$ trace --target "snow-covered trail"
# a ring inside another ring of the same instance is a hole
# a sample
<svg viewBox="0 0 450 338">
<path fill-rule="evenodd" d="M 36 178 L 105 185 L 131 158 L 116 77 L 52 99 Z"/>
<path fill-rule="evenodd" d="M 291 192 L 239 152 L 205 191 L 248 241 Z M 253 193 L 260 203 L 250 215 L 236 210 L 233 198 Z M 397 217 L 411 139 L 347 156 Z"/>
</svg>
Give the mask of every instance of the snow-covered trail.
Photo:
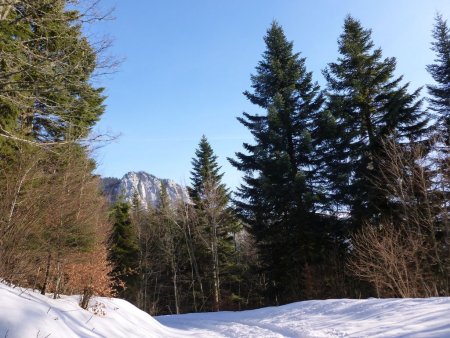
<svg viewBox="0 0 450 338">
<path fill-rule="evenodd" d="M 182 329 L 195 329 L 210 330 L 217 333 L 221 337 L 345 337 L 435 337 L 450 338 L 450 298 L 429 298 L 427 299 L 381 299 L 355 300 L 345 299 L 318 301 L 308 301 L 295 303 L 278 307 L 272 307 L 249 311 L 192 314 L 155 317 L 159 322 L 170 327 Z"/>
<path fill-rule="evenodd" d="M 350 300 L 346 299 L 300 302 L 277 307 L 271 307 L 250 311 L 205 313 L 152 317 L 124 300 L 97 297 L 91 304 L 104 314 L 100 316 L 79 308 L 77 296 L 69 296 L 55 300 L 33 291 L 10 287 L 0 283 L 0 338 L 69 338 L 73 337 L 112 338 L 132 338 L 136 337 L 172 338 L 257 337 L 383 337 L 450 337 L 450 298 L 408 299 L 386 299 Z"/>
</svg>

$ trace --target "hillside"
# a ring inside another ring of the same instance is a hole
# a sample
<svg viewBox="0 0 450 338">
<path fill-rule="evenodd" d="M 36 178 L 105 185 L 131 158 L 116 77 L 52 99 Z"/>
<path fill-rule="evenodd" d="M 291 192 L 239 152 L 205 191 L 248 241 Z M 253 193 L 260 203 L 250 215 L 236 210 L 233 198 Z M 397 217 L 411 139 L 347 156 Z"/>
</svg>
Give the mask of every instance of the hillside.
<svg viewBox="0 0 450 338">
<path fill-rule="evenodd" d="M 164 316 L 154 318 L 125 301 L 118 299 L 95 298 L 90 311 L 82 310 L 77 304 L 78 296 L 68 296 L 55 300 L 32 291 L 15 288 L 0 284 L 0 337 L 16 338 L 57 337 L 65 338 L 76 337 L 198 337 L 326 337 L 450 337 L 450 331 L 450 298 L 406 299 L 389 299 L 305 301 L 277 307 L 272 307 L 249 311 L 233 312 L 204 313 Z M 96 309 L 101 315 L 92 314 Z"/>
</svg>

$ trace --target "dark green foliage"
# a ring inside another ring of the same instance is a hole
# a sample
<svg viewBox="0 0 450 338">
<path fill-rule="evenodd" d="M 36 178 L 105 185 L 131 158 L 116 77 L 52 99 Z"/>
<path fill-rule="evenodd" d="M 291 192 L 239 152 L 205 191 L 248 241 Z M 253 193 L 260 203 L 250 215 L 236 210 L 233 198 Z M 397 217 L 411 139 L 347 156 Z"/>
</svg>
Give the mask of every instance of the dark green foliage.
<svg viewBox="0 0 450 338">
<path fill-rule="evenodd" d="M 199 201 L 204 194 L 206 181 L 219 182 L 220 184 L 220 188 L 224 193 L 224 197 L 228 194 L 224 185 L 220 183 L 224 173 L 220 174 L 220 168 L 217 163 L 217 157 L 214 153 L 205 135 L 203 135 L 199 144 L 198 148 L 195 152 L 195 156 L 191 162 L 192 166 L 191 177 L 191 186 L 189 189 L 190 196 L 195 201 Z M 225 204 L 229 201 L 228 200 L 224 200 Z"/>
<path fill-rule="evenodd" d="M 333 212 L 350 212 L 354 224 L 360 224 L 366 219 L 379 215 L 386 206 L 387 201 L 381 192 L 374 187 L 370 180 L 379 172 L 378 163 L 374 159 L 382 156 L 382 141 L 389 138 L 399 141 L 416 141 L 424 137 L 428 120 L 427 115 L 420 109 L 419 90 L 408 94 L 408 84 L 401 85 L 402 77 L 394 77 L 396 58 L 382 58 L 381 48 L 375 48 L 371 38 L 371 30 L 364 29 L 358 21 L 349 16 L 345 19 L 344 30 L 338 42 L 340 55 L 337 61 L 329 64 L 323 72 L 328 84 L 327 93 L 327 109 L 318 120 L 319 126 L 316 137 L 321 156 L 318 160 L 324 165 L 320 174 L 329 181 L 329 205 Z"/>
<path fill-rule="evenodd" d="M 94 87 L 90 81 L 98 64 L 98 53 L 82 33 L 82 14 L 74 10 L 67 10 L 68 0 L 24 0 L 11 5 L 8 17 L 0 22 L 0 48 L 2 52 L 0 59 L 0 71 L 2 75 L 2 82 L 0 86 L 0 111 L 2 118 L 0 122 L 0 134 L 4 137 L 23 138 L 39 142 L 55 142 L 82 138 L 87 136 L 91 128 L 99 119 L 104 110 L 102 89 Z"/>
<path fill-rule="evenodd" d="M 200 269 L 205 275 L 204 279 L 209 285 L 212 297 L 212 310 L 219 310 L 223 301 L 228 301 L 232 295 L 235 282 L 239 279 L 236 258 L 236 251 L 234 237 L 240 229 L 240 225 L 229 205 L 229 197 L 227 189 L 221 181 L 223 174 L 220 173 L 220 168 L 217 163 L 217 158 L 205 136 L 202 137 L 192 162 L 191 181 L 190 195 L 195 205 L 195 212 L 198 223 L 196 227 L 200 241 L 196 242 L 196 251 L 205 259 L 200 264 Z"/>
<path fill-rule="evenodd" d="M 139 249 L 136 231 L 131 221 L 130 214 L 130 208 L 129 204 L 123 201 L 118 201 L 112 208 L 111 218 L 113 223 L 110 239 L 110 245 L 109 258 L 114 267 L 113 271 L 114 277 L 125 284 L 122 288 L 118 282 L 118 289 L 119 295 L 131 301 L 134 301 L 136 282 L 136 277 L 138 265 Z"/>
<path fill-rule="evenodd" d="M 112 261 L 116 264 L 117 271 L 131 271 L 135 266 L 137 251 L 136 235 L 131 222 L 129 213 L 130 207 L 128 203 L 119 200 L 113 208 L 112 214 L 113 222 L 113 228 L 111 236 L 111 246 L 110 253 Z"/>
<path fill-rule="evenodd" d="M 245 153 L 236 153 L 237 160 L 230 159 L 231 164 L 244 173 L 244 183 L 238 190 L 236 204 L 245 221 L 249 224 L 256 239 L 262 261 L 262 271 L 268 276 L 268 292 L 269 302 L 283 302 L 305 297 L 303 281 L 304 267 L 308 262 L 316 262 L 320 260 L 320 253 L 327 241 L 322 237 L 324 222 L 314 214 L 316 194 L 314 184 L 314 168 L 312 159 L 314 155 L 312 144 L 313 120 L 318 114 L 324 101 L 318 85 L 312 81 L 312 74 L 306 70 L 305 59 L 300 57 L 299 53 L 293 53 L 293 42 L 288 42 L 281 27 L 274 21 L 265 36 L 266 50 L 256 69 L 256 74 L 251 76 L 253 92 L 246 91 L 244 95 L 253 103 L 266 111 L 266 115 L 252 115 L 247 113 L 237 119 L 252 132 L 255 141 L 254 145 L 244 143 Z"/>
<path fill-rule="evenodd" d="M 433 33 L 434 42 L 432 44 L 432 49 L 436 54 L 435 63 L 427 66 L 427 69 L 437 84 L 427 86 L 431 98 L 429 99 L 430 107 L 436 114 L 436 120 L 437 132 L 443 140 L 448 148 L 450 145 L 450 31 L 446 21 L 441 15 L 437 15 Z"/>
<path fill-rule="evenodd" d="M 120 179 L 113 177 L 105 177 L 101 179 L 102 190 L 104 191 L 108 191 L 120 183 Z"/>
<path fill-rule="evenodd" d="M 432 34 L 434 40 L 432 44 L 432 50 L 436 53 L 435 63 L 427 66 L 428 71 L 434 79 L 435 84 L 426 86 L 431 97 L 429 98 L 430 108 L 434 113 L 435 123 L 435 139 L 434 150 L 435 148 L 434 161 L 431 167 L 433 173 L 431 190 L 433 190 L 434 213 L 438 210 L 439 214 L 436 218 L 436 234 L 433 234 L 433 238 L 438 244 L 435 248 L 435 252 L 441 254 L 440 258 L 435 266 L 437 275 L 441 277 L 440 295 L 447 294 L 450 292 L 450 282 L 449 278 L 450 264 L 450 226 L 449 222 L 450 216 L 448 199 L 450 199 L 450 159 L 449 155 L 450 151 L 450 30 L 448 26 L 447 21 L 443 19 L 442 15 L 438 14 L 435 20 L 435 25 Z"/>
</svg>

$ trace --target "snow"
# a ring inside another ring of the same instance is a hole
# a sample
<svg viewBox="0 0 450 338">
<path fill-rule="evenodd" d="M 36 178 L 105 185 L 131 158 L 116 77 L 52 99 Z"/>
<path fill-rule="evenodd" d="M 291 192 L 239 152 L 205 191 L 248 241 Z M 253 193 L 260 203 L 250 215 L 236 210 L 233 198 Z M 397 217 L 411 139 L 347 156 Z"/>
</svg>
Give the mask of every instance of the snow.
<svg viewBox="0 0 450 338">
<path fill-rule="evenodd" d="M 143 171 L 135 172 L 132 171 L 127 173 L 115 184 L 107 188 L 105 192 L 111 202 L 115 202 L 121 194 L 123 196 L 125 201 L 131 203 L 135 194 L 137 194 L 137 197 L 141 205 L 144 209 L 147 209 L 149 205 L 155 207 L 159 206 L 162 186 L 166 188 L 167 195 L 169 200 L 173 205 L 180 201 L 190 202 L 189 194 L 186 187 L 178 184 L 174 181 L 169 179 L 160 179 Z"/>
<path fill-rule="evenodd" d="M 49 296 L 44 296 L 32 291 L 18 288 L 12 288 L 0 283 L 0 337 L 15 338 L 40 338 L 47 337 L 51 338 L 94 337 L 112 338 L 117 337 L 200 337 L 204 337 L 193 329 L 191 333 L 187 330 L 182 331 L 164 326 L 147 314 L 126 301 L 119 299 L 111 299 L 100 297 L 93 299 L 91 311 L 83 310 L 78 306 L 79 296 L 63 296 L 63 298 L 54 300 Z M 99 316 L 92 313 L 96 304 L 103 306 L 104 316 Z"/>
<path fill-rule="evenodd" d="M 360 300 L 342 299 L 318 301 L 305 301 L 277 307 L 271 307 L 248 311 L 234 312 L 203 313 L 152 317 L 124 300 L 97 297 L 92 301 L 90 311 L 81 309 L 78 305 L 79 296 L 65 296 L 56 300 L 30 290 L 10 287 L 0 283 L 0 337 L 14 338 L 59 337 L 65 338 L 76 337 L 166 337 L 171 338 L 196 337 L 317 337 L 450 337 L 450 298 L 406 299 L 374 299 Z M 101 315 L 92 314 L 96 309 Z"/>
<path fill-rule="evenodd" d="M 174 316 L 164 316 L 156 318 L 164 325 L 181 329 L 207 329 L 218 333 L 220 337 L 352 337 L 450 337 L 450 298 L 430 298 L 426 299 L 382 299 L 354 300 L 346 299 L 300 302 L 282 306 L 265 308 L 252 311 L 190 314 Z"/>
</svg>

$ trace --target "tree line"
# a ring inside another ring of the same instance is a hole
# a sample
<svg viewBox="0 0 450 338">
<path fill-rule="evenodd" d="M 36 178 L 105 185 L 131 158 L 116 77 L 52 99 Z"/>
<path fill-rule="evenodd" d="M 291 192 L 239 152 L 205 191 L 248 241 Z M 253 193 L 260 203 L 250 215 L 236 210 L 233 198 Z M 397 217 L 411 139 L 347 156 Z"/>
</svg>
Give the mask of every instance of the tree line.
<svg viewBox="0 0 450 338">
<path fill-rule="evenodd" d="M 426 67 L 436 83 L 427 86 L 430 99 L 421 98 L 419 89 L 410 90 L 403 77 L 395 75 L 396 58 L 383 57 L 381 48 L 375 47 L 369 30 L 351 16 L 346 17 L 338 43 L 339 58 L 323 69 L 327 87 L 322 90 L 307 69 L 305 60 L 294 48 L 277 22 L 273 22 L 264 38 L 266 49 L 251 78 L 251 90 L 243 92 L 247 99 L 265 113 L 261 114 L 244 113 L 238 120 L 253 134 L 253 143 L 243 143 L 244 150 L 228 161 L 243 174 L 243 183 L 232 196 L 221 181 L 222 174 L 207 138 L 202 137 L 192 162 L 190 202 L 168 207 L 163 194 L 159 208 L 144 211 L 135 201 L 125 213 L 132 235 L 136 258 L 122 268 L 130 280 L 123 294 L 150 313 L 172 313 L 226 309 L 238 309 L 280 304 L 305 299 L 349 297 L 415 297 L 449 295 L 449 250 L 448 195 L 449 189 L 448 160 L 450 109 L 450 34 L 446 21 L 438 14 L 433 32 L 433 50 L 436 54 L 436 62 Z M 120 222 L 115 224 L 113 233 L 125 224 Z M 123 208 L 122 202 L 115 208 Z"/>
<path fill-rule="evenodd" d="M 81 304 L 86 309 L 93 294 L 122 296 L 152 314 L 246 309 L 301 300 L 346 297 L 420 297 L 449 295 L 450 257 L 449 213 L 450 33 L 446 20 L 438 14 L 432 34 L 435 59 L 427 68 L 435 83 L 427 85 L 428 98 L 423 98 L 419 89 L 411 90 L 401 75 L 396 77 L 396 59 L 382 54 L 372 41 L 371 32 L 352 16 L 346 17 L 338 43 L 339 57 L 322 71 L 327 85 L 322 90 L 306 67 L 306 62 L 275 21 L 264 36 L 266 48 L 251 78 L 251 88 L 243 94 L 262 114 L 245 113 L 237 120 L 251 132 L 254 140 L 228 161 L 243 174 L 243 184 L 233 193 L 222 182 L 223 173 L 207 137 L 202 137 L 193 157 L 188 201 L 171 202 L 163 188 L 158 207 L 141 205 L 136 195 L 130 204 L 121 199 L 111 207 L 104 201 L 90 152 L 92 128 L 105 110 L 103 89 L 94 85 L 92 80 L 111 66 L 103 57 L 108 41 L 90 41 L 82 32 L 86 24 L 106 18 L 90 5 L 78 11 L 86 2 L 58 0 L 25 0 L 0 3 L 0 276 L 2 281 L 53 293 L 54 298 L 63 293 L 82 293 Z"/>
<path fill-rule="evenodd" d="M 243 93 L 251 102 L 265 111 L 262 115 L 245 114 L 238 119 L 254 135 L 254 144 L 244 143 L 245 152 L 238 152 L 230 163 L 244 173 L 244 183 L 239 187 L 235 202 L 239 214 L 254 235 L 260 256 L 261 272 L 269 281 L 263 291 L 265 301 L 269 304 L 280 304 L 300 299 L 368 296 L 413 297 L 448 295 L 449 255 L 448 193 L 449 189 L 448 164 L 450 56 L 450 36 L 446 21 L 438 14 L 433 32 L 433 50 L 436 54 L 435 62 L 427 67 L 436 84 L 427 86 L 430 97 L 428 109 L 424 108 L 424 99 L 420 97 L 420 89 L 410 90 L 403 77 L 395 75 L 396 59 L 382 56 L 382 49 L 374 46 L 370 29 L 366 29 L 353 17 L 347 15 L 338 43 L 339 58 L 326 66 L 323 72 L 327 87 L 322 91 L 306 68 L 305 59 L 293 51 L 293 43 L 288 41 L 280 25 L 274 21 L 265 37 L 266 49 L 252 77 L 252 90 Z"/>
<path fill-rule="evenodd" d="M 221 181 L 223 176 L 217 163 L 217 158 L 204 135 L 192 161 L 193 168 L 189 190 L 190 201 L 170 201 L 166 190 L 163 185 L 159 203 L 155 206 L 143 206 L 136 194 L 130 204 L 121 199 L 113 207 L 116 221 L 113 225 L 111 255 L 117 277 L 127 282 L 118 290 L 120 295 L 128 299 L 144 310 L 152 314 L 206 311 L 244 307 L 249 300 L 250 264 L 244 256 L 249 249 L 243 249 L 242 226 L 230 204 L 230 192 Z"/>
<path fill-rule="evenodd" d="M 395 74 L 396 58 L 383 57 L 381 48 L 375 47 L 369 30 L 353 17 L 347 16 L 338 43 L 339 59 L 328 64 L 323 71 L 327 87 L 322 91 L 305 67 L 305 59 L 293 51 L 293 43 L 287 40 L 281 26 L 274 22 L 265 35 L 266 50 L 252 77 L 252 90 L 244 93 L 251 102 L 267 112 L 262 115 L 244 114 L 239 120 L 254 135 L 254 144 L 244 143 L 245 152 L 238 152 L 230 163 L 244 173 L 244 183 L 238 189 L 236 201 L 237 210 L 254 235 L 260 256 L 261 272 L 269 280 L 263 292 L 267 304 L 280 304 L 300 299 L 368 296 L 372 295 L 412 297 L 447 295 L 449 270 L 448 203 L 448 140 L 450 108 L 449 93 L 450 37 L 447 23 L 441 16 L 437 16 L 433 34 L 435 40 L 432 47 L 436 54 L 435 63 L 426 67 L 437 83 L 428 86 L 430 97 L 428 110 L 423 107 L 424 99 L 420 97 L 420 89 L 410 90 L 408 84 Z"/>
</svg>

